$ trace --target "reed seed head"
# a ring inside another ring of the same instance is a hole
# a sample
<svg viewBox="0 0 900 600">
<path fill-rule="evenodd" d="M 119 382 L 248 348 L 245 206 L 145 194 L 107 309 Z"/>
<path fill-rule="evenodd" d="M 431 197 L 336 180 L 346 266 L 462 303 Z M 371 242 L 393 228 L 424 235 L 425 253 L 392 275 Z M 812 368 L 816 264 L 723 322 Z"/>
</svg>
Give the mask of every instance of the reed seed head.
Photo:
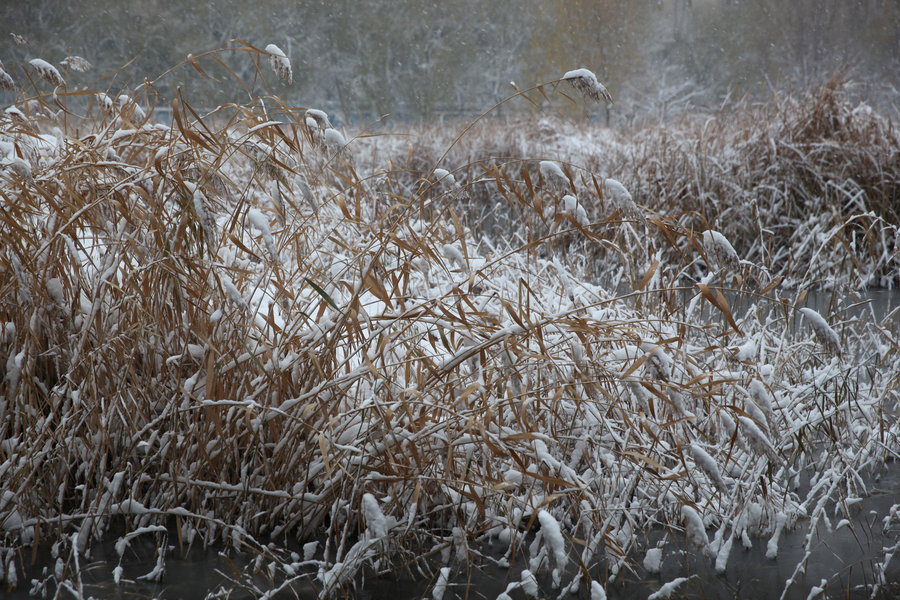
<svg viewBox="0 0 900 600">
<path fill-rule="evenodd" d="M 800 313 L 804 316 L 812 329 L 816 338 L 826 351 L 833 356 L 841 356 L 841 347 L 840 340 L 836 332 L 818 312 L 810 308 L 800 308 Z"/>
<path fill-rule="evenodd" d="M 86 59 L 80 56 L 74 55 L 76 56 L 70 56 L 61 61 L 60 65 L 67 69 L 78 72 L 85 72 L 93 68 L 93 65 Z"/>
<path fill-rule="evenodd" d="M 608 104 L 612 104 L 613 100 L 607 89 L 603 84 L 599 82 L 595 74 L 591 71 L 585 68 L 581 68 L 565 73 L 562 79 L 570 82 L 577 91 L 587 98 L 596 102 L 604 101 Z"/>
<path fill-rule="evenodd" d="M 738 272 L 740 269 L 740 260 L 735 250 L 725 236 L 717 231 L 711 230 L 707 230 L 703 232 L 703 246 L 705 251 L 719 269 L 725 269 L 731 272 Z"/>
<path fill-rule="evenodd" d="M 0 90 L 15 91 L 16 87 L 15 81 L 13 79 L 3 68 L 2 62 L 0 62 Z"/>
<path fill-rule="evenodd" d="M 314 125 L 323 130 L 331 128 L 332 126 L 326 112 L 318 109 L 309 109 L 305 112 L 306 122 L 308 126 Z M 309 123 L 311 119 L 313 123 Z"/>
<path fill-rule="evenodd" d="M 271 67 L 281 81 L 289 85 L 292 83 L 292 70 L 290 60 L 278 46 L 274 44 L 268 44 L 265 50 L 269 55 L 269 62 Z"/>
<path fill-rule="evenodd" d="M 56 67 L 38 57 L 29 61 L 30 65 L 35 68 L 42 79 L 55 86 L 64 86 L 65 82 Z"/>
</svg>

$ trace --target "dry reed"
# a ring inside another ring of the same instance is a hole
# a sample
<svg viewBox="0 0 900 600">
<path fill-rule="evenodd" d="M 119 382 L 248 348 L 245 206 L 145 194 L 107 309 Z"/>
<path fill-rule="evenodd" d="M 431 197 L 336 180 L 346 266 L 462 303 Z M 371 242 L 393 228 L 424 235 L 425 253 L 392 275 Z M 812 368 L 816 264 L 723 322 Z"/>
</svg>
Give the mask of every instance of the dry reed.
<svg viewBox="0 0 900 600">
<path fill-rule="evenodd" d="M 367 572 L 464 566 L 479 543 L 495 540 L 509 548 L 501 563 L 525 554 L 529 568 L 518 587 L 532 591 L 541 571 L 576 588 L 609 585 L 641 549 L 637 533 L 660 524 L 709 553 L 707 524 L 770 537 L 810 515 L 813 532 L 826 504 L 862 492 L 861 477 L 897 456 L 897 337 L 884 322 L 843 329 L 843 353 L 867 362 L 823 363 L 815 347 L 784 325 L 787 302 L 747 292 L 752 308 L 734 313 L 720 291 L 701 282 L 681 301 L 679 282 L 697 263 L 686 222 L 655 213 L 632 225 L 597 213 L 612 186 L 586 167 L 512 158 L 454 163 L 454 153 L 443 154 L 453 169 L 410 169 L 375 160 L 363 141 L 326 128 L 324 149 L 308 136 L 310 122 L 328 124 L 269 95 L 202 119 L 182 98 L 174 103 L 171 128 L 123 114 L 132 99 L 122 93 L 122 113 L 58 124 L 40 111 L 21 111 L 29 126 L 0 121 L 0 141 L 21 150 L 27 171 L 8 162 L 0 175 L 0 374 L 0 509 L 6 574 L 28 572 L 24 549 L 55 543 L 64 557 L 55 584 L 75 590 L 78 562 L 98 542 L 124 526 L 123 549 L 135 535 L 155 536 L 160 550 L 149 580 L 163 576 L 170 532 L 184 545 L 224 546 L 259 556 L 239 581 L 258 597 L 306 581 L 323 596 L 342 593 Z M 568 219 L 551 232 L 535 183 L 555 176 Z M 748 388 L 768 406 L 759 425 L 740 406 Z M 586 257 L 599 257 L 614 286 L 600 286 Z M 819 478 L 812 491 L 799 492 L 793 482 L 802 473 Z M 504 237 L 489 235 L 489 220 L 505 214 Z M 261 163 L 271 164 L 272 177 L 259 177 Z M 841 469 L 816 469 L 821 462 L 841 463 Z M 63 144 L 45 133 L 60 127 Z M 568 563 L 585 565 L 576 577 Z M 42 110 L 50 96 L 36 95 Z"/>
</svg>

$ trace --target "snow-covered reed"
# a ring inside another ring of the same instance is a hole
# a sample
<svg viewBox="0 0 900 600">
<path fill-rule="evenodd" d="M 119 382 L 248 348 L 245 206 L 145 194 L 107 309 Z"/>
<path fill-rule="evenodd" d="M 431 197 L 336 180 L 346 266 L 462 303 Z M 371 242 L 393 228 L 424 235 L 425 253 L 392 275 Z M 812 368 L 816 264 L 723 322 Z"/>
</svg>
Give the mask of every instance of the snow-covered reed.
<svg viewBox="0 0 900 600">
<path fill-rule="evenodd" d="M 840 338 L 828 323 L 825 318 L 812 308 L 805 307 L 800 309 L 800 313 L 805 317 L 813 331 L 817 340 L 821 343 L 826 352 L 835 355 L 840 355 L 841 351 L 840 346 Z"/>
<path fill-rule="evenodd" d="M 273 71 L 281 81 L 289 85 L 292 83 L 292 69 L 290 60 L 280 48 L 274 44 L 270 44 L 266 46 L 265 50 L 269 55 L 269 64 Z"/>
<path fill-rule="evenodd" d="M 586 97 L 597 102 L 606 101 L 604 102 L 612 104 L 612 97 L 607 89 L 603 84 L 599 82 L 595 74 L 591 71 L 584 68 L 574 70 L 564 73 L 562 79 L 571 83 L 574 88 Z"/>
<path fill-rule="evenodd" d="M 62 62 L 61 60 L 60 65 L 67 69 L 78 72 L 85 72 L 93 68 L 93 66 L 86 58 L 76 55 L 66 57 Z"/>
<path fill-rule="evenodd" d="M 805 94 L 775 96 L 767 103 L 732 102 L 713 114 L 687 115 L 663 128 L 652 124 L 617 132 L 588 123 L 570 123 L 551 116 L 527 120 L 482 122 L 457 141 L 455 129 L 436 126 L 419 130 L 414 155 L 402 141 L 382 144 L 382 158 L 416 171 L 442 160 L 469 166 L 470 196 L 482 206 L 483 224 L 492 236 L 512 234 L 527 221 L 513 208 L 494 209 L 494 197 L 507 183 L 492 176 L 494 165 L 502 163 L 507 174 L 528 174 L 511 192 L 527 197 L 538 178 L 535 162 L 520 159 L 531 156 L 549 157 L 568 169 L 576 188 L 592 191 L 608 176 L 621 183 L 639 212 L 609 204 L 614 194 L 601 195 L 609 210 L 622 209 L 622 219 L 662 221 L 678 234 L 677 243 L 662 250 L 668 262 L 676 262 L 686 254 L 697 255 L 703 231 L 713 228 L 728 240 L 741 262 L 746 276 L 770 281 L 780 277 L 783 287 L 900 287 L 900 217 L 895 194 L 900 187 L 900 129 L 894 121 L 865 104 L 851 101 L 848 82 L 838 79 Z M 699 260 L 686 268 L 684 281 L 702 278 L 709 267 Z M 589 260 L 607 261 L 609 248 L 593 244 L 585 250 Z M 592 222 L 607 218 L 600 203 L 586 206 Z M 466 173 L 455 171 L 460 181 Z"/>
<path fill-rule="evenodd" d="M 714 230 L 705 230 L 702 235 L 703 246 L 708 256 L 711 257 L 716 267 L 722 269 L 726 269 L 732 272 L 739 271 L 740 265 L 740 260 L 736 252 L 731 244 L 724 235 Z"/>
<path fill-rule="evenodd" d="M 60 74 L 57 68 L 43 59 L 36 58 L 29 61 L 29 63 L 37 72 L 40 77 L 49 83 L 55 86 L 61 86 L 65 85 L 65 81 Z"/>
<path fill-rule="evenodd" d="M 16 91 L 16 85 L 14 79 L 4 70 L 2 62 L 0 62 L 0 90 L 4 90 L 12 92 Z"/>
<path fill-rule="evenodd" d="M 608 176 L 566 156 L 552 162 L 566 178 L 571 217 L 547 219 L 539 159 L 455 162 L 455 153 L 433 161 L 424 150 L 419 168 L 378 158 L 396 150 L 396 138 L 347 137 L 332 129 L 330 149 L 308 136 L 313 115 L 271 100 L 221 109 L 199 120 L 182 98 L 173 107 L 172 126 L 102 112 L 91 120 L 47 116 L 49 102 L 66 102 L 68 91 L 37 97 L 38 106 L 19 104 L 21 120 L 0 120 L 0 532 L 7 585 L 39 576 L 27 562 L 34 546 L 57 544 L 60 586 L 77 587 L 74 567 L 99 541 L 121 531 L 122 549 L 135 536 L 156 536 L 155 569 L 145 576 L 157 580 L 165 571 L 165 558 L 176 535 L 184 546 L 201 545 L 255 553 L 242 585 L 266 598 L 300 580 L 337 595 L 366 575 L 392 572 L 399 565 L 430 573 L 435 597 L 453 593 L 451 570 L 465 568 L 488 541 L 510 549 L 497 563 L 529 567 L 515 586 L 530 595 L 549 578 L 553 588 L 579 588 L 600 599 L 630 562 L 647 556 L 639 534 L 665 526 L 672 544 L 695 547 L 728 565 L 721 537 L 710 543 L 706 529 L 733 531 L 733 539 L 764 536 L 777 547 L 782 530 L 799 526 L 814 531 L 828 506 L 866 493 L 866 477 L 897 457 L 899 425 L 896 321 L 845 323 L 839 328 L 842 361 L 824 360 L 820 348 L 791 322 L 801 305 L 793 293 L 766 279 L 765 289 L 744 289 L 742 310 L 733 309 L 695 254 L 696 239 L 680 219 L 652 212 L 635 222 L 601 213 Z M 505 236 L 491 235 L 490 221 L 503 212 Z M 338 134 L 348 161 L 332 161 Z M 703 279 L 681 285 L 696 267 Z"/>
</svg>

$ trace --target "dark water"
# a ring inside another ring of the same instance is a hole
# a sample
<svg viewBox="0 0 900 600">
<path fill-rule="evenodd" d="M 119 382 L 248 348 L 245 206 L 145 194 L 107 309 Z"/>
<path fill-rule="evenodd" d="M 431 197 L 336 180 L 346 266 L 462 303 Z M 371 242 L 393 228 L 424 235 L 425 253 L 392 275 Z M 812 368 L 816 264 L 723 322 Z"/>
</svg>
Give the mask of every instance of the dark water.
<svg viewBox="0 0 900 600">
<path fill-rule="evenodd" d="M 610 600 L 642 600 L 676 577 L 693 576 L 671 597 L 722 600 L 779 598 L 785 583 L 803 556 L 808 522 L 800 521 L 796 530 L 782 533 L 777 560 L 765 558 L 767 539 L 753 539 L 753 547 L 747 551 L 736 540 L 724 575 L 715 574 L 713 561 L 684 550 L 684 540 L 675 535 L 664 551 L 661 574 L 648 576 L 640 566 L 643 556 L 635 556 L 635 573 L 623 570 L 616 582 L 605 587 Z M 134 539 L 122 559 L 123 582 L 114 584 L 112 570 L 120 563 L 112 540 L 93 548 L 93 560 L 81 562 L 83 597 L 126 599 L 188 599 L 214 597 L 236 600 L 255 597 L 252 593 L 234 586 L 229 577 L 238 578 L 240 572 L 249 562 L 249 557 L 225 557 L 214 550 L 193 550 L 185 555 L 174 549 L 166 557 L 166 572 L 160 583 L 140 581 L 136 578 L 153 570 L 156 560 L 152 535 L 144 541 Z M 873 484 L 867 497 L 852 508 L 852 525 L 830 532 L 819 526 L 805 574 L 789 589 L 786 599 L 806 600 L 811 588 L 825 578 L 829 584 L 823 598 L 869 598 L 872 590 L 866 586 L 875 580 L 875 563 L 884 560 L 884 548 L 900 543 L 900 522 L 895 521 L 885 532 L 882 520 L 900 500 L 900 462 L 893 462 Z M 517 581 L 527 562 L 523 559 L 506 569 L 473 561 L 467 572 L 455 572 L 444 599 L 495 599 L 511 581 Z M 433 581 L 406 575 L 366 579 L 345 597 L 367 600 L 399 600 L 409 598 L 430 598 Z M 887 583 L 876 598 L 887 599 L 900 598 L 900 555 L 892 561 L 886 573 Z M 279 594 L 278 598 L 316 598 L 315 588 L 308 583 Z M 0 593 L 0 598 L 29 599 L 28 588 L 20 574 L 21 587 L 15 592 Z M 545 598 L 556 598 L 559 594 L 546 578 L 538 578 Z M 596 581 L 607 582 L 604 563 L 591 569 Z M 568 598 L 590 598 L 585 586 Z M 655 530 L 648 535 L 651 544 L 663 534 Z M 519 589 L 510 593 L 514 600 L 525 598 Z M 37 564 L 27 578 L 32 578 L 42 570 Z M 265 590 L 265 580 L 258 577 L 254 583 Z M 58 598 L 72 598 L 73 594 L 62 590 Z M 50 585 L 46 598 L 53 598 L 55 590 Z M 563 585 L 571 581 L 571 573 L 563 577 Z M 486 554 L 494 554 L 491 548 L 481 547 Z M 505 548 L 495 548 L 498 558 Z"/>
<path fill-rule="evenodd" d="M 735 315 L 743 314 L 755 306 L 778 308 L 785 299 L 792 310 L 806 307 L 811 308 L 833 323 L 867 321 L 878 322 L 892 318 L 894 323 L 900 322 L 900 289 L 884 289 L 878 288 L 854 292 L 843 293 L 835 291 L 811 290 L 780 290 L 777 298 L 772 294 L 762 297 L 749 293 L 742 293 L 726 289 L 721 289 Z M 679 300 L 685 305 L 700 292 L 695 288 L 690 287 L 682 289 Z M 716 290 L 715 285 L 710 285 L 711 289 Z"/>
</svg>

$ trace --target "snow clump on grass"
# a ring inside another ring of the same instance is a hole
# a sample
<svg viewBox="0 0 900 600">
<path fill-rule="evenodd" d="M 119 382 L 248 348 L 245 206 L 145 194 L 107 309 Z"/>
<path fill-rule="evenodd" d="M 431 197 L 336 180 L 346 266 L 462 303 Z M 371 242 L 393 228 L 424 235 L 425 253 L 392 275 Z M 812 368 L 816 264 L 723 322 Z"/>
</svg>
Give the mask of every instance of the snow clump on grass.
<svg viewBox="0 0 900 600">
<path fill-rule="evenodd" d="M 562 214 L 567 215 L 573 219 L 578 225 L 584 226 L 589 223 L 589 219 L 585 209 L 574 195 L 566 194 L 560 201 L 562 205 Z"/>
<path fill-rule="evenodd" d="M 570 184 L 569 180 L 557 162 L 544 160 L 539 162 L 539 169 L 541 174 L 548 189 L 554 193 L 558 194 L 570 189 Z"/>
<path fill-rule="evenodd" d="M 716 485 L 721 492 L 727 492 L 727 487 L 721 475 L 714 459 L 703 449 L 695 442 L 690 445 L 690 451 L 695 463 Z"/>
<path fill-rule="evenodd" d="M 66 57 L 63 61 L 59 62 L 61 66 L 70 70 L 78 72 L 85 72 L 93 68 L 93 65 L 86 59 L 77 55 Z"/>
<path fill-rule="evenodd" d="M 137 101 L 126 94 L 121 94 L 118 98 L 119 109 L 123 118 L 130 121 L 136 125 L 142 124 L 147 118 L 146 113 Z"/>
<path fill-rule="evenodd" d="M 333 128 L 329 128 L 324 131 L 324 144 L 328 152 L 332 155 L 338 155 L 342 154 L 347 145 L 347 141 L 341 132 Z"/>
<path fill-rule="evenodd" d="M 35 68 L 42 79 L 55 86 L 64 86 L 65 82 L 56 67 L 40 58 L 36 58 L 29 61 L 30 65 Z"/>
<path fill-rule="evenodd" d="M 448 567 L 444 567 L 439 570 L 438 578 L 432 590 L 432 600 L 443 600 L 444 595 L 448 586 L 451 569 Z"/>
<path fill-rule="evenodd" d="M 827 353 L 840 357 L 841 351 L 841 346 L 839 337 L 832 327 L 828 323 L 816 310 L 806 307 L 798 309 L 807 321 L 812 329 L 816 338 L 823 347 Z"/>
<path fill-rule="evenodd" d="M 709 546 L 709 539 L 707 535 L 705 526 L 702 519 L 695 509 L 689 506 L 685 505 L 681 510 L 686 536 L 692 545 L 702 550 L 704 554 L 710 553 Z"/>
<path fill-rule="evenodd" d="M 318 128 L 323 130 L 331 128 L 332 126 L 326 112 L 318 109 L 306 109 L 305 115 L 307 124 L 313 124 Z"/>
<path fill-rule="evenodd" d="M 386 537 L 388 532 L 388 528 L 387 521 L 378 502 L 372 494 L 366 492 L 362 499 L 362 510 L 367 529 L 371 534 L 374 539 L 380 539 Z"/>
<path fill-rule="evenodd" d="M 96 95 L 97 103 L 101 110 L 108 114 L 113 114 L 115 111 L 115 103 L 113 99 L 107 94 L 99 91 Z"/>
<path fill-rule="evenodd" d="M 16 86 L 15 82 L 11 76 L 4 70 L 2 62 L 0 62 L 0 90 L 6 90 L 12 92 L 16 90 Z"/>
<path fill-rule="evenodd" d="M 713 230 L 705 230 L 702 235 L 703 247 L 705 251 L 715 264 L 718 269 L 724 269 L 732 273 L 739 272 L 740 268 L 740 260 L 737 253 L 731 244 L 725 236 L 717 231 Z"/>
<path fill-rule="evenodd" d="M 643 566 L 647 573 L 654 574 L 658 574 L 661 568 L 663 553 L 663 549 L 658 547 L 647 549 L 643 562 Z"/>
<path fill-rule="evenodd" d="M 273 261 L 278 262 L 278 252 L 271 231 L 268 220 L 262 212 L 255 208 L 251 208 L 248 212 L 248 219 L 255 229 L 259 231 L 263 238 L 264 244 L 268 253 Z"/>
<path fill-rule="evenodd" d="M 690 577 L 680 577 L 666 583 L 656 592 L 648 596 L 647 600 L 663 600 L 671 598 L 673 593 L 684 583 L 690 579 Z"/>
<path fill-rule="evenodd" d="M 585 68 L 575 69 L 564 74 L 562 79 L 570 82 L 574 88 L 587 98 L 596 102 L 604 101 L 609 104 L 612 104 L 612 97 L 607 89 L 603 84 L 599 82 L 595 74 L 591 71 Z"/>
<path fill-rule="evenodd" d="M 280 80 L 289 85 L 292 83 L 292 70 L 290 60 L 280 48 L 274 44 L 268 44 L 265 49 L 269 56 L 269 62 L 270 66 Z"/>
<path fill-rule="evenodd" d="M 626 217 L 639 221 L 644 219 L 643 212 L 634 202 L 631 194 L 622 183 L 614 179 L 606 178 L 603 182 L 603 197 L 611 206 L 615 210 L 621 211 Z"/>
<path fill-rule="evenodd" d="M 541 532 L 546 543 L 549 548 L 554 560 L 557 569 L 564 570 L 568 562 L 565 547 L 565 542 L 558 522 L 550 513 L 545 510 L 541 510 L 538 514 L 538 519 L 541 526 Z"/>
</svg>

